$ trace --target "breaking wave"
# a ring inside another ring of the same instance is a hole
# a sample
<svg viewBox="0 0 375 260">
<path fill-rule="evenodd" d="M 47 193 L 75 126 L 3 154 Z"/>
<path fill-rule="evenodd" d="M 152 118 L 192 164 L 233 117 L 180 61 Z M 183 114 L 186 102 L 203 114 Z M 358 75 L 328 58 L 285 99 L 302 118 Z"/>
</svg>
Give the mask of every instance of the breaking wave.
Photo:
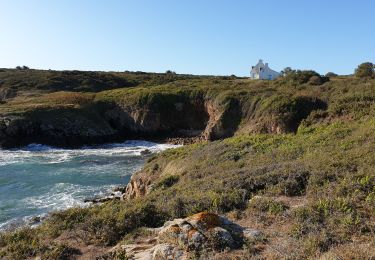
<svg viewBox="0 0 375 260">
<path fill-rule="evenodd" d="M 0 150 L 0 230 L 5 229 L 27 223 L 31 223 L 35 216 L 44 216 L 49 212 L 79 206 L 85 206 L 84 200 L 88 198 L 100 197 L 109 195 L 114 187 L 127 184 L 131 175 L 143 166 L 146 154 L 155 153 L 177 146 L 168 144 L 160 144 L 144 141 L 127 141 L 120 143 L 81 147 L 81 149 L 64 149 L 38 144 L 31 144 L 20 149 Z"/>
</svg>

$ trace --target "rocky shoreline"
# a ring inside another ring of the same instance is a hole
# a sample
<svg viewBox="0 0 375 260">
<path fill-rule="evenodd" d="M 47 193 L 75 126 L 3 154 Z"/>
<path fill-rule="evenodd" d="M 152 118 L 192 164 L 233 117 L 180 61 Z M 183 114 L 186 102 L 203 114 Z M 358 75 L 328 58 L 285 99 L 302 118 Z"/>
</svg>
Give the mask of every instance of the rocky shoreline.
<svg viewBox="0 0 375 260">
<path fill-rule="evenodd" d="M 21 217 L 15 217 L 4 223 L 0 230 L 5 231 L 13 231 L 18 229 L 22 227 L 36 227 L 45 221 L 52 214 L 61 210 L 53 210 L 42 214 L 34 214 L 29 216 Z M 86 197 L 79 201 L 79 204 L 84 203 L 83 206 L 84 207 L 92 205 L 99 204 L 113 200 L 122 200 L 126 191 L 126 184 L 123 186 L 118 186 L 114 188 L 110 191 L 108 191 L 107 195 L 103 195 L 98 197 L 92 197 L 88 194 Z M 177 138 L 173 139 L 169 138 L 170 139 L 154 139 L 154 142 L 158 141 L 158 144 L 169 144 L 178 145 L 186 143 L 191 141 L 191 139 L 187 141 L 182 138 Z M 141 148 L 140 153 L 141 157 L 145 160 L 157 152 L 156 150 Z M 7 150 L 3 152 L 8 152 Z M 74 153 L 74 149 L 72 152 Z M 135 172 L 131 173 L 134 174 Z"/>
</svg>

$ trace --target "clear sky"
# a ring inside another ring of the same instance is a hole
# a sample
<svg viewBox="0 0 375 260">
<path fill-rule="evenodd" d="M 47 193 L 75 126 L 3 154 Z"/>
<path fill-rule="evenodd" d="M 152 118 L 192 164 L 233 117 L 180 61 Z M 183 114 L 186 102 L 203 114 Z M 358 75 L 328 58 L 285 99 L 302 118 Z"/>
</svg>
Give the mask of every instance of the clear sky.
<svg viewBox="0 0 375 260">
<path fill-rule="evenodd" d="M 342 74 L 350 74 L 359 63 L 366 61 L 375 62 L 375 0 L 270 0 L 266 1 L 238 0 L 101 0 L 0 0 L 0 67 L 14 67 L 18 65 L 26 65 L 32 68 L 53 69 L 66 69 L 118 71 L 129 70 L 135 71 L 164 72 L 169 69 L 181 73 L 227 75 L 248 75 L 250 66 L 255 64 L 261 58 L 270 63 L 270 67 L 276 70 L 280 70 L 288 66 L 298 69 L 313 69 L 323 74 L 330 71 Z"/>
</svg>

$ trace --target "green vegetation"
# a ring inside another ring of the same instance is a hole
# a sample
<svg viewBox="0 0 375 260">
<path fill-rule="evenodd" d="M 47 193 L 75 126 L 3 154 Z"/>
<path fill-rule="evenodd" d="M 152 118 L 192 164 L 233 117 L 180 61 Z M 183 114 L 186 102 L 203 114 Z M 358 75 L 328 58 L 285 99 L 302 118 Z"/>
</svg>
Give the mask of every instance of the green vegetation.
<svg viewBox="0 0 375 260">
<path fill-rule="evenodd" d="M 329 78 L 333 77 L 337 77 L 338 75 L 336 73 L 332 72 L 329 72 L 324 75 Z"/>
<path fill-rule="evenodd" d="M 25 91 L 25 92 L 38 90 L 43 92 L 60 91 L 94 92 L 103 91 L 103 90 L 139 86 L 151 86 L 163 84 L 177 80 L 186 79 L 199 78 L 199 76 L 185 75 L 178 75 L 174 73 L 155 73 L 133 72 L 106 72 L 84 71 L 64 71 L 42 70 L 24 69 L 25 66 L 18 69 L 0 69 L 0 88 L 10 88 L 19 91 Z"/>
<path fill-rule="evenodd" d="M 369 62 L 365 62 L 365 63 L 360 64 L 356 70 L 355 71 L 355 76 L 359 77 L 360 78 L 369 77 L 373 77 L 375 74 L 375 65 L 373 63 Z"/>
<path fill-rule="evenodd" d="M 235 100 L 240 104 L 241 116 L 238 129 L 233 137 L 213 142 L 202 142 L 167 151 L 150 158 L 142 170 L 136 175 L 152 182 L 149 193 L 143 197 L 125 201 L 114 201 L 86 208 L 76 208 L 54 213 L 41 225 L 34 229 L 27 228 L 0 235 L 0 256 L 16 259 L 40 255 L 52 258 L 58 255 L 75 254 L 75 248 L 58 242 L 61 237 L 71 234 L 85 245 L 113 246 L 120 241 L 127 241 L 144 227 L 159 227 L 164 221 L 204 211 L 233 215 L 240 221 L 249 221 L 267 233 L 267 239 L 250 241 L 240 253 L 266 256 L 272 258 L 285 257 L 279 250 L 267 251 L 267 246 L 284 245 L 285 252 L 294 252 L 288 257 L 296 259 L 312 258 L 328 254 L 335 254 L 339 251 L 346 252 L 348 257 L 357 257 L 355 251 L 342 251 L 341 247 L 354 248 L 369 245 L 364 251 L 370 250 L 375 233 L 375 137 L 375 79 L 358 77 L 329 76 L 331 80 L 315 84 L 310 80 L 317 74 L 297 71 L 273 82 L 253 81 L 236 78 L 204 78 L 179 79 L 165 84 L 113 89 L 93 93 L 61 92 L 15 98 L 0 106 L 1 111 L 9 113 L 23 113 L 37 110 L 44 112 L 47 107 L 68 107 L 79 114 L 91 107 L 100 118 L 102 106 L 114 103 L 142 107 L 146 105 L 156 111 L 167 110 L 177 102 L 190 102 L 194 100 L 210 100 L 225 107 Z M 294 121 L 295 129 L 289 133 L 271 134 L 266 131 L 251 131 L 254 124 L 269 122 L 276 117 L 278 122 Z"/>
<path fill-rule="evenodd" d="M 293 70 L 289 68 L 285 68 L 283 72 L 283 78 L 282 78 L 284 82 L 288 82 L 290 84 L 298 85 L 308 83 L 312 85 L 321 85 L 330 80 L 327 76 L 322 76 L 316 72 L 311 70 L 303 70 L 305 71 L 299 70 Z"/>
<path fill-rule="evenodd" d="M 36 252 L 43 252 L 44 244 L 39 241 L 32 243 L 28 240 L 38 237 L 52 239 L 59 236 L 64 232 L 73 232 L 86 243 L 113 245 L 128 233 L 136 228 L 144 226 L 158 226 L 166 220 L 179 216 L 185 216 L 205 210 L 222 213 L 228 212 L 235 209 L 249 211 L 245 214 L 268 214 L 277 216 L 288 210 L 292 213 L 286 217 L 291 224 L 289 236 L 301 249 L 301 255 L 313 255 L 319 252 L 324 252 L 337 245 L 350 242 L 355 238 L 372 239 L 375 226 L 375 174 L 373 166 L 375 162 L 372 152 L 375 147 L 375 123 L 374 119 L 365 118 L 358 121 L 336 122 L 329 124 L 317 124 L 301 127 L 296 135 L 244 135 L 210 143 L 188 146 L 162 153 L 148 163 L 142 171 L 147 174 L 159 174 L 160 182 L 151 193 L 145 197 L 128 202 L 113 201 L 102 205 L 83 209 L 73 209 L 53 214 L 47 221 L 34 231 L 32 237 L 20 237 L 18 233 L 8 234 L 2 240 L 2 253 L 13 256 L 12 250 L 16 250 L 16 254 L 32 255 Z M 287 197 L 302 196 L 306 196 L 307 203 L 291 210 L 285 205 L 266 197 L 289 196 Z M 255 194 L 261 197 L 251 199 Z M 169 176 L 171 170 L 175 176 Z M 29 248 L 33 244 L 37 248 Z"/>
</svg>

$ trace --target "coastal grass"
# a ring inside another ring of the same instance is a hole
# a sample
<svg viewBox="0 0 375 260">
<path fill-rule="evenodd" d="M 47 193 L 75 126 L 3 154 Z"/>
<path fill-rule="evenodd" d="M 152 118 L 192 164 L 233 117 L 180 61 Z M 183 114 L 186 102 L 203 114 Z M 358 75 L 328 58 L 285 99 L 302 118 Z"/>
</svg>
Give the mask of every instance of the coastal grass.
<svg viewBox="0 0 375 260">
<path fill-rule="evenodd" d="M 46 241 L 52 241 L 67 232 L 88 244 L 105 245 L 113 245 L 137 228 L 160 226 L 164 221 L 178 217 L 184 217 L 202 211 L 216 212 L 220 214 L 238 210 L 242 216 L 252 216 L 261 214 L 277 223 L 281 217 L 287 218 L 290 225 L 287 235 L 297 243 L 303 256 L 312 256 L 326 252 L 342 244 L 351 243 L 357 239 L 367 240 L 374 236 L 375 224 L 375 177 L 373 152 L 375 148 L 375 119 L 364 118 L 357 121 L 337 122 L 326 124 L 321 123 L 307 126 L 301 126 L 296 134 L 276 135 L 263 134 L 255 135 L 242 135 L 215 142 L 196 144 L 166 151 L 150 159 L 141 172 L 157 175 L 158 182 L 147 196 L 127 202 L 114 201 L 87 208 L 75 208 L 53 213 L 40 227 L 33 229 L 27 228 L 11 233 L 2 233 L 0 240 L 0 255 L 16 258 L 20 256 L 26 257 L 42 254 L 52 249 L 45 248 Z M 281 196 L 293 198 L 300 195 L 306 198 L 306 203 L 296 208 L 290 208 L 284 203 L 273 199 Z"/>
<path fill-rule="evenodd" d="M 0 90 L 7 89 L 16 89 L 17 95 L 0 103 L 0 112 L 2 116 L 17 116 L 30 120 L 33 114 L 39 114 L 44 111 L 55 110 L 56 115 L 61 111 L 73 109 L 75 114 L 86 117 L 88 110 L 94 111 L 102 121 L 106 121 L 105 112 L 116 107 L 131 107 L 135 109 L 151 110 L 161 114 L 166 114 L 176 109 L 176 104 L 188 104 L 192 105 L 209 101 L 215 104 L 223 111 L 233 104 L 239 104 L 241 117 L 239 122 L 229 122 L 229 124 L 238 125 L 238 133 L 267 131 L 264 127 L 272 123 L 285 122 L 290 125 L 287 130 L 295 132 L 300 122 L 312 112 L 315 117 L 310 117 L 311 120 L 330 120 L 338 117 L 357 118 L 374 113 L 374 97 L 375 80 L 369 78 L 335 77 L 320 85 L 315 85 L 308 83 L 298 84 L 282 79 L 274 81 L 253 81 L 241 78 L 179 75 L 172 74 L 122 73 L 77 72 L 71 71 L 66 72 L 27 70 L 4 70 L 0 75 Z M 114 84 L 114 88 L 101 87 L 94 87 L 84 90 L 83 78 L 87 77 L 98 78 L 95 82 L 100 85 L 100 77 L 111 77 L 115 75 L 137 83 L 128 85 Z M 49 79 L 60 76 L 68 79 L 77 77 L 81 79 L 72 85 L 63 80 L 59 81 L 59 87 L 54 88 L 46 83 L 41 83 L 36 79 L 45 77 Z M 48 122 L 50 117 L 47 112 L 43 119 Z M 50 88 L 41 87 L 37 84 L 45 84 Z M 171 80 L 166 79 L 172 76 Z M 36 86 L 30 83 L 35 82 Z M 155 80 L 160 78 L 165 80 Z"/>
<path fill-rule="evenodd" d="M 85 208 L 75 208 L 53 213 L 37 228 L 25 228 L 10 232 L 0 233 L 0 258 L 18 259 L 39 256 L 52 259 L 77 253 L 80 248 L 60 242 L 62 237 L 69 235 L 88 245 L 112 246 L 121 241 L 126 241 L 131 233 L 146 227 L 157 227 L 167 220 L 204 211 L 235 215 L 237 220 L 256 222 L 266 230 L 272 229 L 267 240 L 261 240 L 262 247 L 255 250 L 253 242 L 248 244 L 247 252 L 277 258 L 280 254 L 266 252 L 267 244 L 277 240 L 277 234 L 281 234 L 288 243 L 285 250 L 293 250 L 295 259 L 312 258 L 327 254 L 337 256 L 342 249 L 359 247 L 372 242 L 375 235 L 375 124 L 375 80 L 350 77 L 335 77 L 320 85 L 279 80 L 273 81 L 250 81 L 239 78 L 191 77 L 168 75 L 162 76 L 130 73 L 127 81 L 136 81 L 143 77 L 149 77 L 149 81 L 125 87 L 85 91 L 60 89 L 53 92 L 36 92 L 35 96 L 19 96 L 0 105 L 0 113 L 52 118 L 89 119 L 108 127 L 102 116 L 103 106 L 115 104 L 163 109 L 167 110 L 177 102 L 187 102 L 195 99 L 210 100 L 225 105 L 231 100 L 240 100 L 242 105 L 240 129 L 233 137 L 218 141 L 197 143 L 166 151 L 150 157 L 141 171 L 136 174 L 152 178 L 155 184 L 146 196 L 128 201 L 113 201 Z M 287 118 L 292 113 L 299 122 L 292 133 L 286 134 L 248 133 L 245 126 L 255 118 L 267 121 L 278 115 L 280 120 Z M 309 107 L 314 99 L 320 104 L 310 113 Z M 295 206 L 288 203 L 299 197 L 304 202 Z M 24 91 L 31 86 L 16 85 Z"/>
</svg>

